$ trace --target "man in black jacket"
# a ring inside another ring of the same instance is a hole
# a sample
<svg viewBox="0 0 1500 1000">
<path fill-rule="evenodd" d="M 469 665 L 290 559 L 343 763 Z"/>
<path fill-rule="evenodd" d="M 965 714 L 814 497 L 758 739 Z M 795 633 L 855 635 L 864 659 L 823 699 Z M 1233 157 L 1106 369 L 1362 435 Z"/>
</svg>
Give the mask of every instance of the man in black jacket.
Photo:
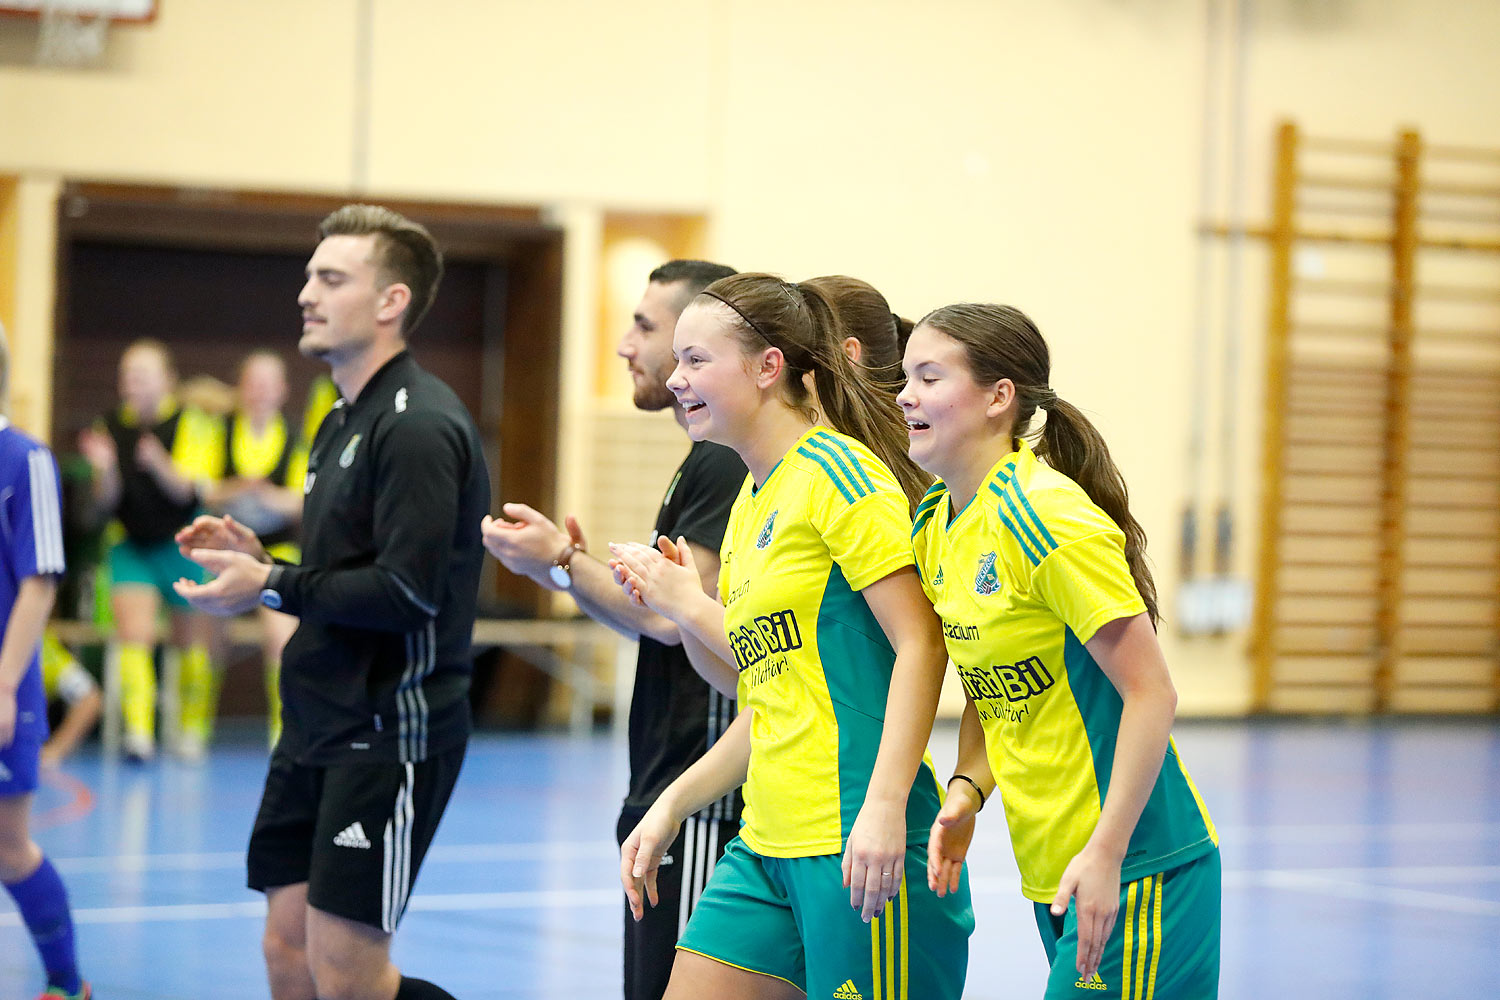
<svg viewBox="0 0 1500 1000">
<path fill-rule="evenodd" d="M 267 894 L 268 914 L 263 945 L 273 1000 L 453 1000 L 439 986 L 402 976 L 389 959 L 391 938 L 459 772 L 469 731 L 470 647 L 482 559 L 479 525 L 489 506 L 488 476 L 476 427 L 464 406 L 445 384 L 419 367 L 406 351 L 406 338 L 432 302 L 442 271 L 441 254 L 426 229 L 383 207 L 350 204 L 324 219 L 299 300 L 303 321 L 300 351 L 328 363 L 342 397 L 317 431 L 308 461 L 302 565 L 274 564 L 252 532 L 230 518 L 201 517 L 177 536 L 184 552 L 217 576 L 210 584 L 177 583 L 178 592 L 204 611 L 233 615 L 261 603 L 301 619 L 282 659 L 283 734 L 273 756 L 249 848 L 248 885 Z"/>
</svg>

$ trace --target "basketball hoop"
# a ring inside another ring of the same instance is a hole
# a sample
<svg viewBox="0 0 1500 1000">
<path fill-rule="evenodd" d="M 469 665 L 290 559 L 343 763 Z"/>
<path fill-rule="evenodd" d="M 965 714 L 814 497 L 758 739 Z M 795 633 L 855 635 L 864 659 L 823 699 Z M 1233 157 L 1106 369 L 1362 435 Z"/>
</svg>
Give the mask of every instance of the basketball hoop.
<svg viewBox="0 0 1500 1000">
<path fill-rule="evenodd" d="M 97 9 L 86 10 L 75 0 L 41 0 L 38 6 L 39 28 L 36 61 L 38 65 L 65 67 L 82 67 L 97 64 L 103 55 L 110 18 Z"/>
</svg>

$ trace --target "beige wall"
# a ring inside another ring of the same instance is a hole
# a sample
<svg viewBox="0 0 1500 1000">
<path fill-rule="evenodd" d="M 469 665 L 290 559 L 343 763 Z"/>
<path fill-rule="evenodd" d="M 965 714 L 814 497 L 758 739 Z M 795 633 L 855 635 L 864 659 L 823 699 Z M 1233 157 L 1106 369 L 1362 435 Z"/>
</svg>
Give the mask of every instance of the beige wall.
<svg viewBox="0 0 1500 1000">
<path fill-rule="evenodd" d="M 710 253 L 742 268 L 774 269 L 795 277 L 843 270 L 872 280 L 908 315 L 953 299 L 1001 299 L 1021 305 L 1036 318 L 1055 349 L 1054 388 L 1095 415 L 1132 485 L 1168 605 L 1176 589 L 1176 517 L 1184 497 L 1198 191 L 1203 5 L 1181 0 L 936 0 L 920 4 L 890 0 L 504 0 L 372 0 L 368 130 L 359 121 L 357 0 L 170 0 L 152 25 L 115 29 L 105 66 L 81 71 L 0 64 L 0 174 L 35 178 L 110 178 L 191 185 L 339 191 L 550 205 L 582 246 L 599 246 L 603 214 L 614 209 L 705 212 Z M 1273 122 L 1288 115 L 1315 132 L 1381 138 L 1410 123 L 1436 141 L 1500 146 L 1499 5 L 1478 0 L 1259 0 L 1247 47 L 1248 212 L 1263 215 Z M 1166 633 L 1186 710 L 1235 710 L 1244 704 L 1243 640 L 1182 640 Z M 1258 259 L 1247 258 L 1249 338 L 1239 357 L 1240 440 L 1234 451 L 1244 567 L 1253 544 L 1259 358 Z M 570 248 L 566 356 L 571 386 L 596 386 L 597 261 Z M 47 317 L 49 234 L 33 224 L 11 262 L 18 313 Z M 567 467 L 587 451 L 587 391 L 565 398 L 564 504 L 580 503 L 582 480 Z"/>
<path fill-rule="evenodd" d="M 0 199 L 0 270 L 6 273 L 0 284 L 6 286 L 0 316 L 6 325 L 10 348 L 9 415 L 16 425 L 44 439 L 50 439 L 52 346 L 52 311 L 55 271 L 56 205 L 61 185 L 53 175 L 27 175 L 8 179 Z"/>
</svg>

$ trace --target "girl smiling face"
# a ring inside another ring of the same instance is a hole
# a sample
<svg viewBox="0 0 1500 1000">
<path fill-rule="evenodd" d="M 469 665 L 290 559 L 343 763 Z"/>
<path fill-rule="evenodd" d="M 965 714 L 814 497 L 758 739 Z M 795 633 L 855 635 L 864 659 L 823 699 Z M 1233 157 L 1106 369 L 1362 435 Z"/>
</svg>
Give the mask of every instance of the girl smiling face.
<svg viewBox="0 0 1500 1000">
<path fill-rule="evenodd" d="M 1009 428 L 1014 422 L 1014 385 L 1008 378 L 988 386 L 976 382 L 966 350 L 960 342 L 932 327 L 919 324 L 908 341 L 903 362 L 907 382 L 897 398 L 908 423 L 909 455 L 918 465 L 952 484 L 981 476 L 998 459 L 997 446 L 1010 451 Z"/>
<path fill-rule="evenodd" d="M 688 434 L 695 441 L 707 440 L 734 448 L 741 442 L 764 398 L 762 387 L 758 385 L 753 358 L 747 358 L 736 331 L 731 311 L 724 305 L 700 298 L 687 307 L 678 320 L 673 339 L 673 354 L 678 363 L 666 383 L 684 412 Z"/>
</svg>

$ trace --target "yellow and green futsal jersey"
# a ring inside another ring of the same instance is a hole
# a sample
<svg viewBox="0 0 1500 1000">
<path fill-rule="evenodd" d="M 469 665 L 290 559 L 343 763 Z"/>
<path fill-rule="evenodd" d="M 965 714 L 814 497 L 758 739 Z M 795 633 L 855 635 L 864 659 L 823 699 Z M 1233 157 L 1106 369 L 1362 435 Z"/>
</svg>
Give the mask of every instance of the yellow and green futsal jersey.
<svg viewBox="0 0 1500 1000">
<path fill-rule="evenodd" d="M 1025 443 L 990 470 L 973 500 L 955 513 L 941 481 L 925 496 L 916 513 L 912 542 L 923 585 L 942 620 L 947 650 L 982 721 L 989 763 L 1000 791 L 1026 898 L 1051 903 L 1066 865 L 1083 847 L 1096 826 L 1108 790 L 1122 708 L 1118 692 L 1084 646 L 1101 626 L 1145 611 L 1124 557 L 1124 534 L 1075 482 L 1040 462 Z M 1214 826 L 1172 742 L 1121 865 L 1122 883 L 1171 868 L 1211 851 L 1218 841 Z"/>
<path fill-rule="evenodd" d="M 305 484 L 308 456 L 306 446 L 290 441 L 285 420 L 278 412 L 259 433 L 243 414 L 235 413 L 226 420 L 225 448 L 218 471 L 218 478 L 237 477 L 268 480 L 273 484 L 301 495 Z M 246 497 L 226 510 L 255 530 L 271 555 L 289 562 L 300 562 L 300 550 L 294 539 L 295 533 L 279 514 L 268 514 L 259 500 Z"/>
<path fill-rule="evenodd" d="M 861 442 L 820 426 L 806 432 L 757 489 L 748 476 L 727 524 L 719 579 L 727 635 L 739 670 L 738 697 L 741 711 L 754 711 L 741 838 L 764 857 L 803 857 L 839 853 L 864 800 L 879 744 L 894 659 L 892 647 L 859 590 L 910 564 L 908 503 L 890 471 Z M 941 800 L 930 762 L 924 759 L 908 799 L 907 820 L 909 842 L 925 842 Z"/>
</svg>

